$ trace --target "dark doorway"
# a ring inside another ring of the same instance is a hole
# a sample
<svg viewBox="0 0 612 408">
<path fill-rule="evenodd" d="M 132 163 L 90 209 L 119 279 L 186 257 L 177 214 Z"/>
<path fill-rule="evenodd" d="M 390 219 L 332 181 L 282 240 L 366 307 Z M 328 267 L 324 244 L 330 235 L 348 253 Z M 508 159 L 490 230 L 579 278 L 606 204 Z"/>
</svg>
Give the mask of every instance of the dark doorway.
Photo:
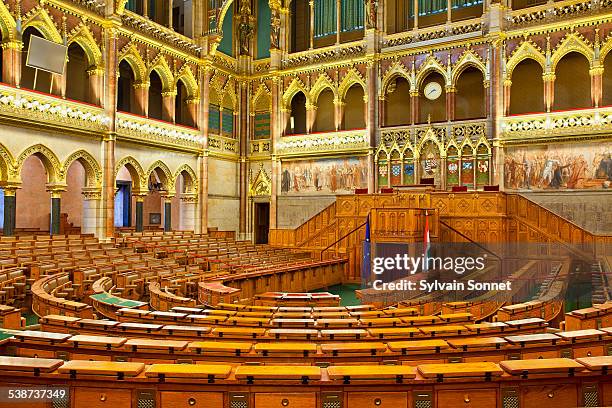
<svg viewBox="0 0 612 408">
<path fill-rule="evenodd" d="M 269 222 L 270 207 L 269 203 L 255 203 L 255 244 L 268 244 Z"/>
<path fill-rule="evenodd" d="M 115 197 L 115 204 L 114 208 L 115 214 L 115 227 L 131 227 L 131 181 L 117 181 L 116 185 L 117 189 Z"/>
</svg>

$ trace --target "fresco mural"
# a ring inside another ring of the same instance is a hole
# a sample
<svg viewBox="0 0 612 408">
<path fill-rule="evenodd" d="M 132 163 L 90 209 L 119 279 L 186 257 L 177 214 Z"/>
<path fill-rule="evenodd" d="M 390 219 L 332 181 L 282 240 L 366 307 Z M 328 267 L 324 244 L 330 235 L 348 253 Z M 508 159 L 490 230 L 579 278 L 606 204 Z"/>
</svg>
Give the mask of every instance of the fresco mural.
<svg viewBox="0 0 612 408">
<path fill-rule="evenodd" d="M 505 157 L 504 167 L 505 185 L 506 189 L 531 190 L 589 189 L 609 189 L 612 181 L 612 143 L 607 142 L 593 145 L 554 145 L 507 149 Z"/>
<path fill-rule="evenodd" d="M 331 159 L 300 161 L 290 161 L 282 163 L 281 182 L 281 193 L 286 194 L 342 194 L 353 193 L 356 188 L 367 188 L 367 177 L 368 167 L 366 158 L 349 158 L 347 159 Z"/>
</svg>

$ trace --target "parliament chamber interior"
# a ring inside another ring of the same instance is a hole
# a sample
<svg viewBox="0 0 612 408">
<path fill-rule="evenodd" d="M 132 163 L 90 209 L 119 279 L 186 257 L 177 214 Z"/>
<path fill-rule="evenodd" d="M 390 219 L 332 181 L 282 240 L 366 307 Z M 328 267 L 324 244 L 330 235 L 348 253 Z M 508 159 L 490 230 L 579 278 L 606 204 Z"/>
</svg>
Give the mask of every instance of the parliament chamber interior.
<svg viewBox="0 0 612 408">
<path fill-rule="evenodd" d="M 612 407 L 612 9 L 611 0 L 1 0 L 0 13 L 0 408 L 469 408 Z"/>
</svg>

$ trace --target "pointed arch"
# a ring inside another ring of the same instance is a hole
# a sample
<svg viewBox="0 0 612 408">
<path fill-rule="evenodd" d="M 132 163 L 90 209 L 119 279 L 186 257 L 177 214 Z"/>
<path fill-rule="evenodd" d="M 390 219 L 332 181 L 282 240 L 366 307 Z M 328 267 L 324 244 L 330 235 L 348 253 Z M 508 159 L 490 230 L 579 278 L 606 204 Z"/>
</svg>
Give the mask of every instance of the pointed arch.
<svg viewBox="0 0 612 408">
<path fill-rule="evenodd" d="M 481 72 L 483 76 L 483 81 L 487 76 L 487 72 L 486 65 L 479 56 L 474 53 L 471 49 L 467 49 L 461 56 L 453 68 L 451 76 L 451 85 L 456 86 L 458 79 L 464 71 L 468 68 L 472 67 L 477 69 Z"/>
<path fill-rule="evenodd" d="M 271 93 L 267 87 L 264 83 L 261 83 L 258 87 L 251 100 L 251 112 L 255 112 L 260 98 L 264 98 L 265 97 L 269 99 L 270 101 L 270 111 L 271 109 Z"/>
<path fill-rule="evenodd" d="M 16 161 L 16 172 L 20 175 L 25 161 L 29 156 L 36 155 L 41 161 L 46 171 L 49 183 L 56 183 L 61 182 L 61 165 L 57 156 L 47 147 L 41 144 L 36 144 L 25 149 L 18 157 Z"/>
<path fill-rule="evenodd" d="M 405 78 L 410 86 L 410 89 L 414 89 L 415 85 L 412 81 L 411 75 L 404 65 L 399 62 L 395 62 L 386 72 L 382 80 L 381 93 L 383 95 L 387 94 L 387 89 L 390 84 L 394 80 L 399 77 Z"/>
<path fill-rule="evenodd" d="M 338 98 L 338 94 L 333 83 L 327 74 L 324 73 L 318 77 L 315 83 L 311 88 L 310 95 L 310 99 L 314 105 L 316 104 L 319 96 L 325 89 L 330 89 L 334 95 L 334 98 Z"/>
<path fill-rule="evenodd" d="M 15 40 L 16 28 L 16 22 L 14 19 L 5 3 L 6 2 L 0 2 L 0 30 L 2 37 L 3 41 L 11 40 Z"/>
<path fill-rule="evenodd" d="M 600 48 L 599 57 L 599 61 L 602 66 L 607 55 L 612 49 L 612 35 L 609 35 L 603 42 Z"/>
<path fill-rule="evenodd" d="M 102 65 L 102 53 L 88 27 L 81 22 L 76 28 L 72 30 L 68 37 L 67 44 L 68 46 L 73 43 L 79 44 L 87 56 L 89 65 L 99 67 Z"/>
<path fill-rule="evenodd" d="M 572 52 L 576 52 L 581 54 L 586 57 L 591 67 L 593 66 L 594 58 L 594 51 L 593 49 L 582 36 L 575 32 L 571 32 L 566 35 L 557 46 L 551 56 L 551 70 L 554 72 L 559 61 L 566 55 Z"/>
<path fill-rule="evenodd" d="M 7 148 L 0 142 L 0 181 L 8 181 L 12 180 L 19 179 L 19 173 L 15 171 L 15 162 L 13 156 Z"/>
<path fill-rule="evenodd" d="M 85 170 L 87 186 L 85 187 L 97 187 L 101 186 L 103 176 L 101 167 L 96 159 L 88 152 L 84 150 L 78 150 L 69 155 L 64 162 L 60 174 L 61 182 L 66 184 L 66 178 L 70 167 L 75 161 L 79 161 L 83 166 Z"/>
<path fill-rule="evenodd" d="M 185 193 L 198 193 L 198 179 L 196 174 L 192 167 L 187 164 L 183 164 L 178 168 L 174 174 L 173 178 L 175 183 L 179 178 L 180 175 L 183 174 Z M 184 176 L 187 175 L 187 177 Z"/>
<path fill-rule="evenodd" d="M 23 21 L 22 32 L 29 27 L 34 27 L 42 34 L 45 39 L 58 43 L 62 43 L 63 41 L 62 37 L 53 20 L 44 8 L 40 6 L 37 6 L 24 17 Z"/>
<path fill-rule="evenodd" d="M 185 63 L 181 68 L 178 73 L 175 80 L 174 85 L 175 89 L 179 88 L 178 87 L 178 82 L 182 81 L 186 88 L 188 92 L 188 96 L 191 98 L 199 98 L 199 87 L 194 75 L 189 66 Z"/>
<path fill-rule="evenodd" d="M 417 146 L 418 153 L 422 152 L 425 145 L 428 141 L 432 141 L 439 151 L 440 157 L 444 157 L 445 153 L 444 146 L 440 142 L 433 128 L 429 128 L 426 132 L 422 139 L 418 142 Z"/>
<path fill-rule="evenodd" d="M 447 73 L 447 71 L 437 58 L 430 54 L 427 58 L 419 68 L 416 77 L 416 88 L 420 89 L 425 78 L 432 72 L 437 72 L 443 77 L 446 84 L 449 84 L 449 79 Z"/>
<path fill-rule="evenodd" d="M 231 100 L 232 110 L 236 111 L 237 109 L 238 101 L 234 88 L 233 84 L 228 81 L 220 93 L 222 97 L 221 103 L 222 107 L 227 96 Z"/>
<path fill-rule="evenodd" d="M 118 173 L 124 165 L 130 174 L 132 181 L 132 188 L 134 193 L 137 193 L 141 191 L 147 191 L 147 178 L 143 169 L 140 163 L 136 159 L 131 156 L 126 156 L 116 163 L 114 177 L 116 181 Z"/>
<path fill-rule="evenodd" d="M 146 175 L 147 183 L 150 176 L 156 169 L 160 169 L 162 177 L 166 180 L 161 180 L 166 190 L 170 191 L 169 189 L 174 186 L 175 180 L 172 173 L 166 164 L 159 160 L 157 160 L 149 166 L 148 171 L 147 169 Z M 161 174 L 156 172 L 159 176 Z"/>
<path fill-rule="evenodd" d="M 337 96 L 342 100 L 344 100 L 346 96 L 347 91 L 352 86 L 356 84 L 360 85 L 363 89 L 365 95 L 367 95 L 367 87 L 365 81 L 359 73 L 354 69 L 350 69 L 344 77 L 341 82 L 338 88 Z"/>
<path fill-rule="evenodd" d="M 290 108 L 291 101 L 296 94 L 301 91 L 306 97 L 308 103 L 310 103 L 309 94 L 305 86 L 299 78 L 294 78 L 289 86 L 283 94 L 282 99 L 283 103 L 283 107 Z"/>
<path fill-rule="evenodd" d="M 124 59 L 130 66 L 134 74 L 134 79 L 136 83 L 148 82 L 148 76 L 145 74 L 147 73 L 146 66 L 137 48 L 134 43 L 130 43 L 121 50 L 117 59 L 117 67 Z"/>
<path fill-rule="evenodd" d="M 154 70 L 159 76 L 162 82 L 163 92 L 166 92 L 175 90 L 175 84 L 172 72 L 169 67 L 165 57 L 159 53 L 150 66 L 149 70 L 147 72 L 147 77 L 148 79 Z"/>
<path fill-rule="evenodd" d="M 526 40 L 521 43 L 512 54 L 506 63 L 506 79 L 511 79 L 513 71 L 517 65 L 526 59 L 531 59 L 537 62 L 541 66 L 543 71 L 546 69 L 546 57 L 536 44 L 535 44 L 530 40 Z"/>
<path fill-rule="evenodd" d="M 233 3 L 233 0 L 223 0 L 223 2 L 220 8 L 217 21 L 217 32 L 222 34 L 222 27 L 225 16 L 230 7 Z"/>
</svg>

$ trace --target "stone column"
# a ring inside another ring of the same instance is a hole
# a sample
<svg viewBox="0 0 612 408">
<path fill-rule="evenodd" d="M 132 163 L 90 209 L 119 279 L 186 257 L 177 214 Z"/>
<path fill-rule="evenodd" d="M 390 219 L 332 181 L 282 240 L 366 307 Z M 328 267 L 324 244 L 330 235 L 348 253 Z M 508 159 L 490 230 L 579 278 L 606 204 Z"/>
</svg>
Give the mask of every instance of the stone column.
<svg viewBox="0 0 612 408">
<path fill-rule="evenodd" d="M 272 174 L 271 193 L 270 216 L 270 229 L 277 229 L 278 207 L 278 201 L 277 197 L 280 192 L 278 188 L 278 182 L 280 179 L 281 166 L 281 162 L 276 155 L 272 155 L 272 166 L 271 170 Z"/>
<path fill-rule="evenodd" d="M 209 96 L 210 80 L 212 72 L 211 67 L 207 66 L 200 70 L 200 94 L 202 97 L 201 104 L 199 125 L 202 137 L 202 153 L 198 155 L 197 163 L 198 181 L 198 189 L 196 198 L 194 204 L 197 202 L 198 213 L 196 217 L 196 232 L 206 234 L 208 230 L 208 134 L 209 130 L 208 126 L 209 122 Z"/>
<path fill-rule="evenodd" d="M 84 188 L 82 192 L 83 198 L 83 207 L 81 227 L 81 234 L 92 234 L 99 236 L 98 234 L 101 222 L 105 221 L 99 217 L 99 212 L 102 196 L 102 190 L 99 188 Z"/>
<path fill-rule="evenodd" d="M 150 85 L 148 81 L 141 82 L 133 84 L 134 90 L 134 101 L 136 106 L 134 110 L 135 110 L 137 114 L 148 117 L 148 97 L 149 85 Z"/>
<path fill-rule="evenodd" d="M 16 222 L 16 190 L 21 187 L 15 186 L 3 186 L 4 194 L 4 219 L 3 236 L 10 236 L 14 235 L 14 233 Z"/>
<path fill-rule="evenodd" d="M 118 77 L 118 66 L 116 58 L 117 56 L 116 33 L 114 28 L 110 28 L 104 31 L 105 55 L 105 71 L 103 79 L 104 85 L 101 90 L 102 104 L 109 119 L 109 130 L 103 135 L 101 143 L 103 174 L 100 209 L 99 210 L 99 215 L 102 220 L 97 236 L 101 239 L 110 238 L 114 236 L 114 202 L 116 190 L 115 171 L 115 152 L 116 136 L 115 129 L 117 81 Z M 112 13 L 112 7 L 107 11 Z"/>
<path fill-rule="evenodd" d="M 385 115 L 385 109 L 386 99 L 385 95 L 379 95 L 378 100 L 379 98 L 379 116 L 378 120 L 381 128 L 385 126 L 387 126 Z"/>
<path fill-rule="evenodd" d="M 20 40 L 13 40 L 2 43 L 2 77 L 4 82 L 12 86 L 20 87 L 21 71 L 21 52 L 23 45 Z"/>
<path fill-rule="evenodd" d="M 61 226 L 60 222 L 61 214 L 61 193 L 66 190 L 66 185 L 47 185 L 47 191 L 51 193 L 50 225 L 50 235 L 55 235 L 60 234 Z"/>
<path fill-rule="evenodd" d="M 593 68 L 589 71 L 591 80 L 591 91 L 592 107 L 598 108 L 602 102 L 603 90 L 603 66 L 598 66 Z"/>
<path fill-rule="evenodd" d="M 243 239 L 246 233 L 247 199 L 247 185 L 248 181 L 247 176 L 247 165 L 248 143 L 249 137 L 248 133 L 249 127 L 249 88 L 247 82 L 241 81 L 240 84 L 239 128 L 240 132 L 239 142 L 240 146 L 240 170 L 239 179 L 240 183 L 239 188 L 240 197 L 239 218 L 239 228 L 240 238 Z"/>
<path fill-rule="evenodd" d="M 543 75 L 544 85 L 544 97 L 546 112 L 550 112 L 554 104 L 554 90 L 555 74 L 551 72 L 552 73 L 546 73 Z"/>
<path fill-rule="evenodd" d="M 180 201 L 181 209 L 180 207 L 179 226 L 179 230 L 193 231 L 195 230 L 196 222 L 196 215 L 197 193 L 183 193 L 180 197 Z"/>
<path fill-rule="evenodd" d="M 453 121 L 455 118 L 455 102 L 456 88 L 453 86 L 447 86 L 446 89 L 446 116 L 448 121 Z"/>
<path fill-rule="evenodd" d="M 306 133 L 308 134 L 312 133 L 314 125 L 314 123 L 316 119 L 317 108 L 318 107 L 313 104 L 307 103 L 306 106 L 306 116 L 307 120 Z"/>
<path fill-rule="evenodd" d="M 344 109 L 345 103 L 343 102 L 339 99 L 335 98 L 333 102 L 335 110 L 334 111 L 334 120 L 335 130 L 338 131 L 342 126 Z"/>
<path fill-rule="evenodd" d="M 200 120 L 199 113 L 200 103 L 200 99 L 198 98 L 190 98 L 186 100 L 187 108 L 187 110 L 195 128 L 200 128 Z M 176 111 L 175 114 L 176 116 Z"/>
<path fill-rule="evenodd" d="M 135 224 L 136 232 L 142 232 L 144 228 L 144 202 L 145 194 L 134 194 L 136 201 L 136 220 Z"/>
<path fill-rule="evenodd" d="M 169 122 L 175 123 L 175 105 L 176 91 L 172 90 L 162 92 L 162 120 Z"/>
<path fill-rule="evenodd" d="M 89 79 L 89 102 L 95 105 L 101 105 L 103 97 L 104 70 L 104 69 L 96 66 L 91 69 L 87 70 L 87 74 Z"/>
<path fill-rule="evenodd" d="M 411 123 L 413 125 L 419 122 L 419 114 L 420 116 L 419 107 L 419 91 L 417 90 L 411 90 L 410 93 L 411 101 L 410 105 Z"/>
<path fill-rule="evenodd" d="M 285 109 L 280 110 L 281 106 L 281 80 L 278 76 L 274 76 L 272 81 L 271 90 L 272 103 L 271 112 L 271 144 L 270 148 L 271 156 L 271 186 L 270 209 L 270 228 L 273 229 L 277 228 L 278 196 L 281 193 L 278 190 L 280 170 L 280 162 L 276 156 L 277 144 L 280 142 L 283 129 L 286 129 L 286 120 L 284 116 Z M 271 56 L 275 71 L 280 64 L 280 50 L 272 49 Z"/>
<path fill-rule="evenodd" d="M 504 99 L 503 103 L 504 111 L 504 115 L 507 116 L 510 114 L 511 100 L 511 92 L 512 82 L 510 79 L 506 79 L 505 81 L 504 79 Z"/>
<path fill-rule="evenodd" d="M 312 49 L 314 48 L 314 41 L 315 19 L 314 0 L 309 0 L 310 19 L 309 40 L 309 48 Z M 294 51 L 296 50 L 291 50 Z"/>
<path fill-rule="evenodd" d="M 164 203 L 164 231 L 167 232 L 172 231 L 172 206 L 171 204 L 173 196 L 171 195 L 167 195 L 163 197 Z"/>
</svg>

